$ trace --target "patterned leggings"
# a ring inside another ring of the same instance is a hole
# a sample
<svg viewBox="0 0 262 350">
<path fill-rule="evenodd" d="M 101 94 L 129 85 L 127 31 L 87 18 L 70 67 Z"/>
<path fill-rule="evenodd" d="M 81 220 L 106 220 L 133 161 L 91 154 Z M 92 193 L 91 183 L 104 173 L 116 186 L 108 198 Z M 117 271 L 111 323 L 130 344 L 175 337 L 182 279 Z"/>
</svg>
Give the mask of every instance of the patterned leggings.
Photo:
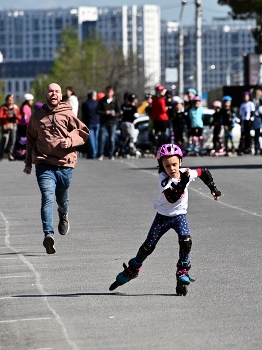
<svg viewBox="0 0 262 350">
<path fill-rule="evenodd" d="M 170 229 L 174 229 L 179 236 L 189 235 L 190 233 L 188 223 L 186 218 L 186 214 L 182 214 L 172 217 L 165 216 L 157 213 L 150 229 L 146 240 L 147 241 L 143 242 L 153 248 L 158 242 L 163 235 Z M 189 260 L 190 253 L 181 252 L 181 249 L 179 252 L 179 258 L 183 261 Z M 136 261 L 142 263 L 145 259 L 142 261 L 141 257 L 136 257 Z"/>
</svg>

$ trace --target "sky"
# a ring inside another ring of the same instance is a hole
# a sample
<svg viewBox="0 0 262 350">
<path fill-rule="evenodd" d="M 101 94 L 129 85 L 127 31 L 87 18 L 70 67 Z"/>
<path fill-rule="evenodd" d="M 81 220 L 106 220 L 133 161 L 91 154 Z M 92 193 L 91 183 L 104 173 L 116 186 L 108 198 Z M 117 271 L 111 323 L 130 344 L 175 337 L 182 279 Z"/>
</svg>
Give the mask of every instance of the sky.
<svg viewBox="0 0 262 350">
<path fill-rule="evenodd" d="M 32 0 L 10 0 L 6 2 L 1 1 L 0 10 L 21 9 L 43 9 L 57 7 L 67 7 L 90 6 L 97 6 L 98 4 L 97 0 L 48 0 L 36 2 L 32 5 Z M 162 0 L 160 5 L 160 0 L 132 0 L 134 1 L 126 0 L 123 1 L 119 0 L 99 0 L 99 6 L 119 6 L 126 5 L 130 6 L 135 4 L 139 6 L 147 4 L 155 4 L 161 7 L 161 18 L 167 20 L 174 21 L 178 21 L 179 17 L 180 8 L 182 1 L 180 0 Z M 228 6 L 221 6 L 217 4 L 218 0 L 202 0 L 203 16 L 203 23 L 210 23 L 213 17 L 225 17 L 230 9 Z M 195 0 L 187 0 L 187 3 L 184 8 L 183 15 L 183 24 L 193 24 L 195 19 Z"/>
</svg>

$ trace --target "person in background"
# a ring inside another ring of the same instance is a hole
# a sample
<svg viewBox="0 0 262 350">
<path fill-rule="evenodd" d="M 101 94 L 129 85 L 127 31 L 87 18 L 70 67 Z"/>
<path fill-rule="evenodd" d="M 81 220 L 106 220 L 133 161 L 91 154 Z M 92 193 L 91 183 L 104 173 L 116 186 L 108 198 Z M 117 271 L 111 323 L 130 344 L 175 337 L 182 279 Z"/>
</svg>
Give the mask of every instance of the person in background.
<svg viewBox="0 0 262 350">
<path fill-rule="evenodd" d="M 106 90 L 105 96 L 99 100 L 96 113 L 100 116 L 100 124 L 99 147 L 99 156 L 98 160 L 103 160 L 104 158 L 105 147 L 107 135 L 109 135 L 109 149 L 108 151 L 110 160 L 114 160 L 115 142 L 115 135 L 117 124 L 118 119 L 120 115 L 120 107 L 117 101 L 114 96 L 114 90 L 112 86 L 107 86 L 105 90 Z"/>
<path fill-rule="evenodd" d="M 173 126 L 174 138 L 174 142 L 170 142 L 179 145 L 179 147 L 183 148 L 184 144 L 184 131 L 186 126 L 186 122 L 184 113 L 183 108 L 183 101 L 179 96 L 175 96 L 173 97 L 174 109 L 174 117 L 172 121 Z"/>
<path fill-rule="evenodd" d="M 252 98 L 252 102 L 253 102 L 255 106 L 255 110 L 257 111 L 260 106 L 260 98 L 262 95 L 262 91 L 261 87 L 257 86 L 253 89 Z"/>
<path fill-rule="evenodd" d="M 232 106 L 232 97 L 228 95 L 224 95 L 222 99 L 222 107 L 221 111 L 223 128 L 224 128 L 224 143 L 226 155 L 228 156 L 235 153 L 234 141 L 233 134 L 233 129 L 235 125 L 236 117 L 236 116 L 233 111 Z M 229 140 L 231 144 L 231 149 L 229 149 Z M 230 150 L 231 152 L 228 151 Z"/>
<path fill-rule="evenodd" d="M 97 107 L 98 103 L 97 98 L 97 92 L 95 91 L 90 91 L 87 95 L 87 99 L 82 105 L 82 120 L 88 128 L 90 133 L 88 147 L 89 145 L 89 157 L 94 160 L 97 156 L 98 152 L 98 144 L 100 125 L 100 117 L 97 113 Z"/>
<path fill-rule="evenodd" d="M 155 94 L 152 99 L 152 102 L 151 117 L 153 121 L 155 134 L 155 147 L 158 148 L 163 144 L 167 142 L 168 141 L 167 132 L 167 131 L 169 127 L 169 118 L 167 112 L 168 108 L 166 105 L 165 97 L 166 89 L 161 85 L 159 85 L 155 87 Z"/>
<path fill-rule="evenodd" d="M 247 154 L 251 152 L 251 135 L 250 133 L 252 125 L 253 119 L 254 119 L 255 107 L 254 103 L 250 100 L 250 92 L 244 92 L 243 95 L 243 103 L 240 105 L 239 114 L 241 122 L 241 127 L 242 137 L 244 137 L 244 153 Z"/>
<path fill-rule="evenodd" d="M 221 111 L 222 105 L 221 101 L 217 100 L 213 102 L 214 113 L 212 117 L 212 121 L 210 125 L 212 127 L 213 125 L 213 148 L 210 153 L 212 155 L 218 155 L 217 152 L 222 155 L 223 154 L 224 156 L 224 152 L 222 140 L 220 136 L 222 130 L 223 120 L 222 114 Z"/>
<path fill-rule="evenodd" d="M 25 164 L 24 173 L 28 175 L 32 172 L 32 164 L 35 164 L 35 171 L 41 195 L 41 217 L 44 236 L 43 244 L 47 254 L 54 254 L 56 251 L 55 246 L 53 220 L 53 214 L 54 196 L 58 205 L 58 213 L 59 217 L 58 232 L 62 235 L 66 235 L 70 228 L 68 216 L 69 204 L 69 188 L 71 183 L 73 171 L 77 160 L 77 155 L 75 147 L 83 145 L 87 141 L 89 134 L 88 128 L 76 117 L 71 108 L 67 103 L 61 102 L 62 96 L 61 88 L 57 83 L 52 83 L 47 87 L 45 96 L 47 103 L 33 113 L 30 119 L 27 129 L 26 159 Z"/>
<path fill-rule="evenodd" d="M 199 96 L 195 96 L 193 100 L 193 106 L 189 111 L 190 127 L 192 139 L 192 150 L 193 152 L 202 149 L 203 145 L 203 135 L 202 137 L 203 131 L 203 110 L 201 106 L 201 100 Z"/>
<path fill-rule="evenodd" d="M 134 142 L 135 132 L 134 120 L 139 116 L 136 105 L 137 103 L 137 98 L 136 94 L 132 93 L 130 93 L 127 97 L 127 102 L 122 106 L 123 114 L 122 112 L 121 132 L 121 136 L 122 140 L 121 145 L 121 150 L 123 147 L 128 145 L 128 149 L 129 155 L 133 156 L 136 155 L 136 150 Z"/>
<path fill-rule="evenodd" d="M 165 94 L 165 101 L 167 109 L 167 114 L 169 118 L 170 125 L 174 117 L 175 108 L 172 94 L 172 90 L 167 90 Z"/>
<path fill-rule="evenodd" d="M 24 101 L 21 106 L 20 108 L 20 112 L 21 118 L 19 122 L 17 127 L 18 129 L 18 138 L 21 137 L 26 137 L 26 134 L 27 126 L 29 122 L 32 112 L 32 108 L 34 97 L 32 94 L 28 93 L 24 95 Z"/>
<path fill-rule="evenodd" d="M 68 102 L 72 108 L 73 111 L 76 116 L 78 116 L 78 112 L 79 104 L 77 96 L 76 97 L 75 92 L 73 88 L 74 87 L 69 86 L 67 87 L 66 88 L 66 95 L 68 98 Z"/>
<path fill-rule="evenodd" d="M 259 99 L 259 104 L 260 104 L 258 108 L 255 112 L 253 124 L 253 128 L 255 132 L 255 155 L 257 155 L 261 154 L 260 145 L 260 132 L 262 116 L 262 96 L 260 96 Z"/>
<path fill-rule="evenodd" d="M 138 111 L 137 109 L 138 114 L 146 114 L 147 112 L 147 107 L 151 105 L 152 103 L 152 94 L 148 93 L 146 93 L 144 99 L 138 108 Z"/>
<path fill-rule="evenodd" d="M 190 108 L 194 107 L 194 99 L 197 95 L 197 91 L 193 88 L 189 88 L 187 91 L 187 93 L 184 97 L 184 108 L 186 113 L 190 111 L 189 110 Z"/>
<path fill-rule="evenodd" d="M 36 103 L 35 101 L 34 107 L 34 111 L 38 110 L 42 108 L 43 104 L 41 101 L 37 101 Z"/>
<path fill-rule="evenodd" d="M 0 119 L 2 130 L 2 137 L 0 143 L 0 161 L 2 161 L 4 153 L 7 148 L 9 156 L 8 157 L 10 162 L 15 160 L 14 154 L 14 150 L 16 141 L 17 131 L 17 125 L 21 118 L 20 110 L 18 106 L 14 102 L 14 94 L 8 94 L 5 98 L 5 102 L 0 108 Z"/>
<path fill-rule="evenodd" d="M 188 146 L 188 150 L 191 151 L 192 145 L 192 138 L 191 127 L 191 123 L 189 115 L 189 110 L 194 107 L 194 98 L 197 97 L 197 92 L 194 88 L 190 88 L 187 91 L 187 93 L 184 97 L 184 114 L 186 122 L 187 128 L 187 134 Z"/>
</svg>

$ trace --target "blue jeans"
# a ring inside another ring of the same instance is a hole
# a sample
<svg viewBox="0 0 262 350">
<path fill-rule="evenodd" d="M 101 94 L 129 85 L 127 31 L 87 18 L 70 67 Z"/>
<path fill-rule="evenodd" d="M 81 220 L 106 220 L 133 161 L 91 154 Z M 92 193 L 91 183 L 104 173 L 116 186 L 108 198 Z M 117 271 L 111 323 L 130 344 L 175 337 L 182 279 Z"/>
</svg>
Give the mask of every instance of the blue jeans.
<svg viewBox="0 0 262 350">
<path fill-rule="evenodd" d="M 58 213 L 62 215 L 68 213 L 69 203 L 69 188 L 72 178 L 73 169 L 68 167 L 64 167 L 51 165 L 46 163 L 41 163 L 36 166 L 36 175 L 41 194 L 41 217 L 43 229 L 45 235 L 49 234 L 54 235 L 53 221 L 53 212 L 54 196 L 56 196 L 56 201 L 58 205 Z"/>
<path fill-rule="evenodd" d="M 89 124 L 88 127 L 90 133 L 89 138 L 89 156 L 92 158 L 96 158 L 98 153 L 98 144 L 99 136 L 100 124 Z"/>
<path fill-rule="evenodd" d="M 2 159 L 4 155 L 5 150 L 8 146 L 9 150 L 8 149 L 9 156 L 12 156 L 14 152 L 15 142 L 16 142 L 17 124 L 15 123 L 13 123 L 13 129 L 11 130 L 7 130 L 7 131 L 2 129 L 2 138 L 0 142 L 0 159 Z"/>
<path fill-rule="evenodd" d="M 100 125 L 100 129 L 99 146 L 99 155 L 102 156 L 104 155 L 106 140 L 108 134 L 109 137 L 109 150 L 108 148 L 109 157 L 111 157 L 114 155 L 115 145 L 115 139 L 116 125 Z"/>
</svg>

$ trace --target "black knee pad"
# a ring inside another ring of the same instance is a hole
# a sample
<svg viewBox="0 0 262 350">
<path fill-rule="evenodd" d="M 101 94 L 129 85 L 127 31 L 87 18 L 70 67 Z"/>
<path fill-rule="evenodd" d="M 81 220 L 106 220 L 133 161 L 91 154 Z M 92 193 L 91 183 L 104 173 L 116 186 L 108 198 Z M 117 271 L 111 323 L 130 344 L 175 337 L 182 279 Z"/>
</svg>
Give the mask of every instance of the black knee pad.
<svg viewBox="0 0 262 350">
<path fill-rule="evenodd" d="M 140 247 L 138 252 L 137 254 L 137 258 L 145 259 L 148 256 L 154 251 L 155 247 L 156 246 L 151 246 L 146 243 L 143 243 L 141 247 Z"/>
<path fill-rule="evenodd" d="M 178 240 L 180 247 L 181 252 L 188 253 L 191 251 L 192 243 L 192 239 L 190 235 L 180 235 L 178 239 Z"/>
</svg>

